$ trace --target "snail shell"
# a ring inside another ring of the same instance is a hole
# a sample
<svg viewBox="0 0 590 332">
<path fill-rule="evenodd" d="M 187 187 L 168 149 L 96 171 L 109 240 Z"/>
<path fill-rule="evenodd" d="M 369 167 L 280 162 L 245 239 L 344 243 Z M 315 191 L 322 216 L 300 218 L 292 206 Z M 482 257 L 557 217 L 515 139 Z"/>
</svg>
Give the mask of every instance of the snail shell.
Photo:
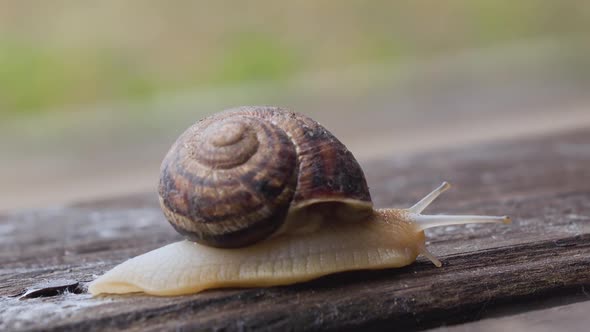
<svg viewBox="0 0 590 332">
<path fill-rule="evenodd" d="M 243 107 L 214 115 L 198 122 L 184 133 L 173 146 L 162 163 L 159 191 L 162 210 L 173 227 L 188 238 L 125 261 L 91 283 L 88 290 L 93 294 L 143 292 L 155 295 L 178 295 L 194 293 L 213 288 L 285 285 L 305 281 L 325 275 L 348 270 L 394 268 L 411 264 L 420 253 L 440 268 L 441 262 L 426 249 L 424 228 L 458 224 L 510 222 L 509 217 L 425 215 L 421 212 L 451 185 L 446 182 L 408 209 L 374 209 L 363 173 L 357 162 L 344 145 L 318 123 L 305 116 L 274 107 Z"/>
<path fill-rule="evenodd" d="M 355 158 L 341 142 L 317 122 L 303 115 L 275 107 L 243 107 L 222 112 L 198 122 L 181 135 L 162 162 L 159 192 L 162 210 L 175 229 L 192 241 L 215 247 L 239 247 L 250 245 L 266 238 L 281 228 L 290 217 L 311 204 L 328 203 L 339 206 L 338 211 L 348 208 L 342 215 L 352 216 L 348 219 L 362 219 L 372 212 L 371 198 L 363 172 Z M 287 225 L 284 230 L 303 227 L 314 228 L 318 225 Z M 323 207 L 326 213 L 334 210 Z"/>
</svg>

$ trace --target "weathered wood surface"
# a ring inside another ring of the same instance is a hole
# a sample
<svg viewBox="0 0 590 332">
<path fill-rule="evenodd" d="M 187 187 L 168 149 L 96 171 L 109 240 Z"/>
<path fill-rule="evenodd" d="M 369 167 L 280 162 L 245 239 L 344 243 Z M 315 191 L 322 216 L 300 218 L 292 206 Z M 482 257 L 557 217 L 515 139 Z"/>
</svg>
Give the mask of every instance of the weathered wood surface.
<svg viewBox="0 0 590 332">
<path fill-rule="evenodd" d="M 581 318 L 587 316 L 590 311 L 590 303 L 588 296 L 585 302 L 579 302 L 571 304 L 562 305 L 558 305 L 546 308 L 481 320 L 465 324 L 441 327 L 433 330 L 433 332 L 460 332 L 471 331 L 486 332 L 509 331 L 527 331 L 544 332 L 567 331 L 577 331 L 584 332 L 589 329 L 588 322 L 588 318 L 582 320 Z"/>
<path fill-rule="evenodd" d="M 441 258 L 445 266 L 436 268 L 424 259 L 402 269 L 342 273 L 299 285 L 241 290 L 216 290 L 190 296 L 161 298 L 145 296 L 112 296 L 93 298 L 84 291 L 85 284 L 123 260 L 179 239 L 163 219 L 152 193 L 50 209 L 22 211 L 0 217 L 0 330 L 87 330 L 118 329 L 143 330 L 182 329 L 213 330 L 302 330 L 368 328 L 379 330 L 428 328 L 484 318 L 491 311 L 529 303 L 542 303 L 556 297 L 583 299 L 590 289 L 590 129 L 553 136 L 408 157 L 394 157 L 364 164 L 374 200 L 378 206 L 409 206 L 445 179 L 456 185 L 427 210 L 432 213 L 509 214 L 515 219 L 513 225 L 471 225 L 463 227 L 444 227 L 427 232 L 430 250 Z M 44 294 L 42 282 L 54 283 L 48 297 L 34 297 Z M 70 291 L 56 296 L 55 285 L 62 283 Z M 577 318 L 590 324 L 590 318 L 578 314 Z M 34 296 L 20 297 L 27 291 Z"/>
</svg>

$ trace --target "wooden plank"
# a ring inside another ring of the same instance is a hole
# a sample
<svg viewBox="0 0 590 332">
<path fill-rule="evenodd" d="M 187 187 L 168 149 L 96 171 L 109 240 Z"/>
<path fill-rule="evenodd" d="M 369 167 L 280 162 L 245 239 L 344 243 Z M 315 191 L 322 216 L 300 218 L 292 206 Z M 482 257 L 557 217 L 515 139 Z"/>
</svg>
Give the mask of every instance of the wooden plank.
<svg viewBox="0 0 590 332">
<path fill-rule="evenodd" d="M 506 331 L 531 331 L 542 332 L 565 331 L 584 331 L 588 330 L 588 320 L 587 316 L 590 311 L 590 299 L 589 301 L 557 306 L 523 313 L 495 318 L 486 319 L 468 324 L 437 328 L 433 331 L 440 332 L 478 331 L 483 332 Z"/>
<path fill-rule="evenodd" d="M 409 206 L 444 179 L 452 182 L 456 187 L 428 209 L 433 212 L 507 214 L 514 216 L 514 225 L 472 225 L 464 227 L 445 227 L 428 231 L 429 248 L 442 259 L 444 266 L 439 270 L 423 259 L 412 265 L 401 269 L 342 273 L 299 285 L 241 290 L 216 290 L 190 296 L 161 298 L 145 296 L 119 296 L 92 298 L 83 291 L 83 285 L 123 260 L 179 239 L 160 214 L 154 194 L 137 195 L 50 209 L 22 211 L 0 217 L 0 330 L 91 330 L 108 329 L 157 330 L 174 328 L 248 330 L 254 329 L 279 330 L 366 328 L 389 330 L 393 327 L 409 329 L 423 328 L 479 319 L 489 311 L 513 303 L 538 302 L 556 296 L 573 296 L 590 288 L 590 131 L 586 130 L 548 137 L 420 155 L 409 158 L 395 157 L 367 163 L 365 169 L 374 199 L 378 206 Z M 43 282 L 62 285 L 70 292 L 55 296 L 18 299 L 24 292 L 43 288 Z"/>
</svg>

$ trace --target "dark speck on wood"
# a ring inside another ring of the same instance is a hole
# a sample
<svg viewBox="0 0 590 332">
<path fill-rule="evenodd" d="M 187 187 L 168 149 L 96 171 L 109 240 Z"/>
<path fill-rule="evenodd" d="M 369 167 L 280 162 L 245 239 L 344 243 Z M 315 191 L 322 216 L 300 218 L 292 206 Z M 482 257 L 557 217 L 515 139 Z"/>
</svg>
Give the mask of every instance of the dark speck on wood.
<svg viewBox="0 0 590 332">
<path fill-rule="evenodd" d="M 63 280 L 58 279 L 56 280 L 51 280 L 34 285 L 28 288 L 25 292 L 19 299 L 26 299 L 42 297 L 49 297 L 59 295 L 67 292 L 74 293 L 81 293 L 85 291 L 84 287 L 82 287 L 78 281 L 72 280 L 63 279 Z"/>
</svg>

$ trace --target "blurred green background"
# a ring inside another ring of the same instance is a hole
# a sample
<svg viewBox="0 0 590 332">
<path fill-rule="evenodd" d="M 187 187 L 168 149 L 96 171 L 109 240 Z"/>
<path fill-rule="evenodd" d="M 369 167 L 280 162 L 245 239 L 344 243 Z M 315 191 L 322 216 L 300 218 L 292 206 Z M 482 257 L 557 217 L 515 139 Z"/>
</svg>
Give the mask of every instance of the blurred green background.
<svg viewBox="0 0 590 332">
<path fill-rule="evenodd" d="M 572 37 L 590 30 L 590 7 L 587 1 L 347 1 L 295 1 L 289 2 L 265 1 L 243 2 L 213 1 L 123 1 L 109 0 L 92 2 L 59 0 L 55 1 L 0 1 L 0 111 L 2 116 L 35 114 L 62 108 L 114 100 L 143 100 L 180 89 L 224 86 L 260 81 L 283 81 L 302 73 L 365 63 L 398 63 L 409 57 L 428 56 L 465 49 L 540 37 Z"/>
<path fill-rule="evenodd" d="M 249 104 L 281 105 L 310 115 L 325 125 L 352 150 L 362 164 L 373 159 L 519 137 L 576 127 L 590 127 L 590 2 L 541 0 L 421 1 L 237 1 L 137 0 L 67 1 L 0 0 L 0 210 L 51 205 L 141 191 L 154 191 L 160 160 L 177 136 L 193 122 L 209 114 L 231 107 Z"/>
</svg>

